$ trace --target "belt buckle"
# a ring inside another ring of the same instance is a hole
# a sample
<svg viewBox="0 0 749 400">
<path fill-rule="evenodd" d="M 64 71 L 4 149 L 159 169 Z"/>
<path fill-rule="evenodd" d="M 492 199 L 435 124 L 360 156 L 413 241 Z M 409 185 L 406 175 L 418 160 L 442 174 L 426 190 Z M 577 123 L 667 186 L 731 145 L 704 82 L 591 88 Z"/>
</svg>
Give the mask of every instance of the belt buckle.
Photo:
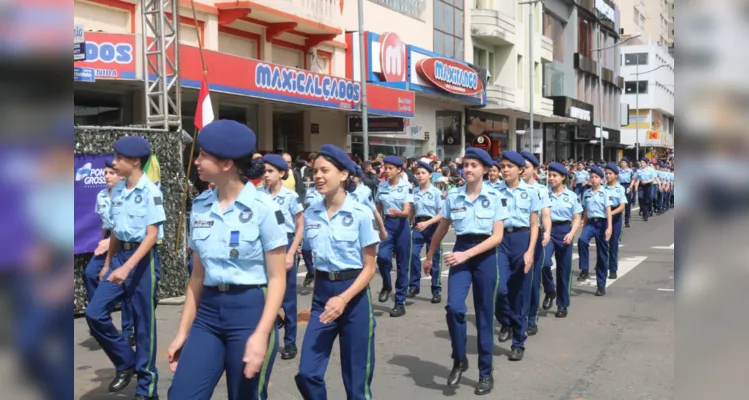
<svg viewBox="0 0 749 400">
<path fill-rule="evenodd" d="M 337 275 L 337 273 L 332 271 L 328 271 L 327 273 L 329 282 L 330 281 L 336 281 Z"/>
<path fill-rule="evenodd" d="M 508 231 L 506 232 L 510 233 L 514 232 L 515 228 L 513 227 L 509 227 L 505 229 Z"/>
<path fill-rule="evenodd" d="M 230 285 L 225 283 L 220 283 L 217 287 L 218 291 L 221 292 L 227 292 L 229 289 Z"/>
</svg>

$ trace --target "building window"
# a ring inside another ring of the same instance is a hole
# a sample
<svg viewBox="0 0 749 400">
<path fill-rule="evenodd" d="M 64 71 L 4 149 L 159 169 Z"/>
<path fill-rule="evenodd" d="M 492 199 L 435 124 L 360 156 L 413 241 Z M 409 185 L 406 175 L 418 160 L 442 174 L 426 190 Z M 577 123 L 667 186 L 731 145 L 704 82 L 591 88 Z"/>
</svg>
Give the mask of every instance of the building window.
<svg viewBox="0 0 749 400">
<path fill-rule="evenodd" d="M 524 87 L 523 70 L 524 72 L 523 63 L 523 58 L 521 55 L 517 55 L 517 82 L 516 84 L 518 88 L 520 88 Z"/>
<path fill-rule="evenodd" d="M 579 18 L 578 43 L 578 47 L 577 52 L 586 57 L 590 58 L 591 51 L 592 47 L 592 33 L 593 35 L 592 23 L 587 20 L 583 18 Z"/>
<path fill-rule="evenodd" d="M 633 94 L 637 93 L 642 94 L 647 94 L 648 86 L 648 81 L 626 81 L 625 84 L 625 94 Z"/>
<path fill-rule="evenodd" d="M 462 1 L 444 0 L 434 0 L 434 46 L 433 51 L 447 57 L 461 60 L 464 59 L 464 13 Z"/>
<path fill-rule="evenodd" d="M 560 19 L 544 8 L 542 26 L 543 32 L 542 30 L 543 35 L 553 40 L 553 61 L 564 62 L 564 35 L 565 23 Z"/>
<path fill-rule="evenodd" d="M 624 66 L 643 65 L 648 65 L 648 53 L 631 53 L 624 55 Z"/>
</svg>

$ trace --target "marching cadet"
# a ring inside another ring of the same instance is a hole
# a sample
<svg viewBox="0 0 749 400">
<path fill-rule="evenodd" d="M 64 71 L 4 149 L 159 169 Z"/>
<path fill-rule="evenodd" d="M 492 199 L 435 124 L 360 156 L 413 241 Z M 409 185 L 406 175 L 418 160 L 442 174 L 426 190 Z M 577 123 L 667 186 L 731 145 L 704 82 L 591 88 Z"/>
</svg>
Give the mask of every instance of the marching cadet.
<svg viewBox="0 0 749 400">
<path fill-rule="evenodd" d="M 417 162 L 416 177 L 419 183 L 418 189 L 413 193 L 414 203 L 414 225 L 412 230 L 411 279 L 408 295 L 411 299 L 419 294 L 420 288 L 421 266 L 421 251 L 425 244 L 428 251 L 440 220 L 440 212 L 443 202 L 441 191 L 431 184 L 433 169 L 430 164 L 421 161 Z M 432 295 L 431 304 L 441 303 L 441 289 L 442 255 L 441 243 L 432 260 L 431 279 L 431 291 Z"/>
<path fill-rule="evenodd" d="M 551 205 L 550 209 L 552 229 L 551 235 L 550 250 L 546 256 L 550 259 L 552 251 L 556 262 L 556 302 L 557 308 L 556 317 L 563 318 L 567 316 L 570 303 L 570 293 L 571 287 L 570 283 L 572 272 L 573 240 L 580 226 L 581 220 L 582 207 L 576 194 L 564 185 L 565 177 L 569 174 L 563 165 L 553 162 L 549 167 L 548 181 L 551 187 L 549 193 Z M 550 267 L 544 266 L 543 275 L 545 292 L 549 287 L 553 288 L 554 284 Z M 551 308 L 551 302 L 554 297 L 547 295 L 542 306 L 545 311 Z"/>
<path fill-rule="evenodd" d="M 303 287 L 306 288 L 310 287 L 314 278 L 314 262 L 312 252 L 307 241 L 302 241 L 302 257 L 307 269 L 307 273 L 303 282 Z M 304 203 L 305 209 L 312 205 L 314 203 L 323 199 L 323 196 L 319 193 L 314 185 L 306 189 Z"/>
<path fill-rule="evenodd" d="M 658 208 L 658 195 L 662 187 L 662 183 L 658 172 L 654 166 L 658 163 L 655 161 L 650 161 L 647 167 L 655 178 L 654 179 L 653 185 L 651 185 L 651 207 L 650 216 L 661 214 Z"/>
<path fill-rule="evenodd" d="M 612 218 L 612 235 L 609 241 L 609 250 L 608 259 L 609 275 L 608 279 L 617 279 L 618 263 L 618 249 L 622 234 L 622 215 L 628 203 L 626 191 L 622 185 L 618 182 L 618 176 L 620 172 L 614 163 L 607 164 L 605 171 L 607 183 L 605 187 L 608 194 Z"/>
<path fill-rule="evenodd" d="M 539 226 L 539 213 L 541 206 L 537 190 L 531 187 L 521 179 L 526 166 L 526 160 L 519 153 L 512 151 L 504 151 L 501 155 L 502 172 L 504 180 L 499 192 L 507 202 L 508 217 L 504 224 L 504 236 L 499 248 L 498 262 L 500 267 L 500 277 L 505 277 L 496 300 L 495 316 L 502 326 L 498 335 L 499 342 L 504 342 L 512 338 L 511 353 L 508 358 L 512 361 L 521 361 L 524 355 L 527 325 L 528 309 L 525 296 L 530 291 L 530 272 L 534 262 L 534 255 L 537 245 Z"/>
<path fill-rule="evenodd" d="M 541 215 L 539 220 L 539 224 L 542 229 L 538 237 L 534 255 L 533 267 L 529 277 L 530 283 L 529 291 L 524 292 L 524 297 L 527 304 L 524 306 L 528 309 L 527 328 L 527 335 L 535 335 L 538 331 L 537 321 L 540 297 L 540 293 L 542 276 L 542 270 L 545 266 L 546 260 L 551 260 L 545 255 L 551 241 L 551 227 L 549 189 L 535 180 L 536 169 L 541 165 L 539 161 L 531 152 L 524 151 L 519 154 L 526 160 L 526 163 L 522 177 L 523 181 L 538 192 L 539 205 Z M 550 304 L 554 299 L 554 289 L 552 285 L 551 287 L 545 287 L 545 293 L 544 304 Z M 548 267 L 551 267 L 550 262 Z"/>
<path fill-rule="evenodd" d="M 402 178 L 403 160 L 399 157 L 391 154 L 383 159 L 387 179 L 379 184 L 376 202 L 378 212 L 385 215 L 384 224 L 389 237 L 378 246 L 377 262 L 383 281 L 383 286 L 378 299 L 381 303 L 388 301 L 392 288 L 392 279 L 390 275 L 392 268 L 392 258 L 395 253 L 397 267 L 395 305 L 390 313 L 390 317 L 399 317 L 405 314 L 405 301 L 409 284 L 409 278 L 411 254 L 411 233 L 409 220 L 413 198 L 409 182 Z"/>
<path fill-rule="evenodd" d="M 619 167 L 619 183 L 625 188 L 626 194 L 627 202 L 625 206 L 624 219 L 624 226 L 629 229 L 630 226 L 631 208 L 634 197 L 633 192 L 630 188 L 631 186 L 633 171 L 629 167 L 628 160 L 625 156 L 620 162 Z"/>
<path fill-rule="evenodd" d="M 369 285 L 375 273 L 375 248 L 378 241 L 376 223 L 371 210 L 348 195 L 345 189 L 351 176 L 355 175 L 355 165 L 343 150 L 331 145 L 323 145 L 313 163 L 313 179 L 318 190 L 324 197 L 324 201 L 313 203 L 305 212 L 305 240 L 309 241 L 316 258 L 314 291 L 309 323 L 304 337 L 298 374 L 294 377 L 297 387 L 305 400 L 327 399 L 325 376 L 335 338 L 339 337 L 342 375 L 347 398 L 351 400 L 363 400 L 372 398 L 371 384 L 375 365 L 375 322 Z"/>
<path fill-rule="evenodd" d="M 579 196 L 583 193 L 585 188 L 588 184 L 589 174 L 585 166 L 584 162 L 580 161 L 577 165 L 577 169 L 573 171 L 574 177 L 573 182 L 574 192 Z"/>
<path fill-rule="evenodd" d="M 101 280 L 85 313 L 92 334 L 114 365 L 117 374 L 109 386 L 109 392 L 118 392 L 128 386 L 134 374 L 137 374 L 136 399 L 158 399 L 158 371 L 156 367 L 156 330 L 155 305 L 160 269 L 160 260 L 155 244 L 163 238 L 163 225 L 165 218 L 162 193 L 148 178 L 142 169 L 151 154 L 151 145 L 143 137 L 129 136 L 118 139 L 113 145 L 115 156 L 112 165 L 117 174 L 125 178 L 113 187 L 111 209 L 113 227 L 106 259 L 100 273 Z M 135 351 L 113 325 L 110 315 L 115 303 L 120 301 L 130 304 L 135 328 Z"/>
<path fill-rule="evenodd" d="M 297 286 L 296 281 L 298 257 L 297 250 L 302 241 L 304 225 L 303 218 L 303 206 L 299 203 L 297 193 L 287 187 L 282 183 L 289 173 L 289 165 L 282 156 L 275 154 L 266 154 L 263 158 L 266 166 L 264 177 L 265 186 L 263 191 L 269 194 L 274 201 L 278 204 L 285 221 L 284 227 L 288 237 L 286 264 L 287 273 L 286 282 L 286 288 L 282 305 L 284 312 L 283 322 L 284 330 L 284 349 L 281 353 L 281 359 L 286 360 L 295 358 L 297 354 L 296 340 L 297 334 Z"/>
<path fill-rule="evenodd" d="M 383 241 L 387 239 L 388 234 L 381 216 L 372 200 L 371 191 L 367 186 L 363 184 L 361 179 L 364 175 L 363 171 L 360 166 L 356 165 L 354 170 L 356 171 L 351 181 L 350 187 L 355 189 L 348 192 L 350 196 L 355 200 L 371 209 L 372 210 L 376 221 L 380 239 Z"/>
<path fill-rule="evenodd" d="M 488 174 L 488 180 L 485 182 L 494 189 L 498 189 L 501 183 L 501 176 L 500 172 L 501 170 L 501 166 L 499 162 L 493 161 L 491 166 L 488 171 L 487 176 Z"/>
<path fill-rule="evenodd" d="M 638 199 L 643 217 L 643 221 L 647 222 L 651 212 L 650 208 L 652 203 L 651 198 L 651 187 L 655 179 L 655 174 L 647 167 L 648 160 L 646 156 L 640 159 L 640 167 L 635 174 L 633 180 L 634 190 L 638 195 Z"/>
<path fill-rule="evenodd" d="M 105 161 L 104 175 L 107 188 L 103 189 L 97 194 L 95 211 L 99 215 L 102 222 L 102 239 L 98 244 L 93 256 L 87 265 L 84 271 L 83 278 L 89 304 L 91 301 L 95 291 L 99 284 L 100 280 L 100 274 L 106 260 L 106 253 L 109 248 L 109 243 L 112 229 L 111 198 L 113 187 L 123 179 L 117 174 L 113 167 L 113 159 L 108 157 Z M 133 321 L 132 312 L 128 302 L 123 302 L 121 310 L 122 336 L 126 338 L 131 346 L 135 345 Z"/>
<path fill-rule="evenodd" d="M 466 300 L 471 285 L 476 318 L 479 380 L 474 393 L 480 395 L 491 393 L 494 385 L 493 373 L 493 325 L 492 316 L 498 291 L 501 287 L 497 247 L 502 241 L 505 221 L 508 217 L 506 202 L 498 193 L 483 182 L 485 173 L 493 164 L 491 157 L 484 150 L 468 147 L 462 160 L 467 184 L 450 190 L 441 211 L 440 223 L 435 232 L 423 266 L 425 274 L 431 275 L 433 259 L 451 223 L 455 227 L 456 241 L 453 251 L 444 258 L 449 268 L 446 311 L 448 329 L 451 341 L 453 365 L 447 381 L 449 387 L 458 387 L 463 374 L 468 368 L 466 344 L 467 339 Z"/>
<path fill-rule="evenodd" d="M 592 166 L 590 177 L 591 188 L 585 191 L 582 201 L 583 211 L 583 231 L 578 240 L 579 264 L 581 271 L 578 277 L 578 281 L 585 281 L 589 275 L 589 244 L 591 239 L 595 238 L 597 254 L 596 267 L 596 273 L 597 287 L 596 296 L 605 296 L 605 292 L 608 267 L 608 242 L 612 235 L 612 218 L 610 201 L 605 189 L 601 185 L 602 180 L 605 176 L 604 172 L 596 166 Z"/>
<path fill-rule="evenodd" d="M 190 222 L 192 228 L 189 246 L 194 250 L 194 268 L 187 287 L 184 306 L 177 333 L 168 350 L 169 366 L 175 374 L 168 395 L 170 399 L 206 400 L 212 398 L 214 389 L 225 371 L 229 399 L 266 399 L 268 384 L 278 345 L 276 319 L 286 288 L 286 262 L 287 232 L 284 215 L 275 201 L 266 193 L 257 190 L 249 178 L 253 175 L 251 157 L 255 149 L 256 140 L 254 132 L 245 125 L 229 120 L 215 120 L 203 128 L 196 139 L 201 152 L 195 162 L 201 180 L 215 183 L 215 187 L 202 193 L 194 200 Z"/>
</svg>

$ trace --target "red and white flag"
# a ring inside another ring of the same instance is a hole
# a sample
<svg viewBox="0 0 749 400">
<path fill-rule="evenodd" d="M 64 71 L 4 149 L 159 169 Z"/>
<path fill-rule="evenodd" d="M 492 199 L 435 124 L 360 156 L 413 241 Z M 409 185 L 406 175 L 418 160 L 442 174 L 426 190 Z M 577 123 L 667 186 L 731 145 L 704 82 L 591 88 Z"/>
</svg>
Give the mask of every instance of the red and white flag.
<svg viewBox="0 0 749 400">
<path fill-rule="evenodd" d="M 208 87 L 207 79 L 204 77 L 202 81 L 201 87 L 198 98 L 196 110 L 196 114 L 194 118 L 194 123 L 198 130 L 202 130 L 204 126 L 208 124 L 214 120 L 214 114 L 210 97 L 210 93 Z"/>
</svg>

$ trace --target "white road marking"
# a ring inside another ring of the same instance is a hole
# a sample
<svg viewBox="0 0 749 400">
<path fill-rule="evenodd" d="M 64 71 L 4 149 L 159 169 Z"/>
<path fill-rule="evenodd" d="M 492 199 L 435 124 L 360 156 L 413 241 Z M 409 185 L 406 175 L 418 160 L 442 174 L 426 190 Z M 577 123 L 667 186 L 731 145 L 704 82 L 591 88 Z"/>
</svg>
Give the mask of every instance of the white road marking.
<svg viewBox="0 0 749 400">
<path fill-rule="evenodd" d="M 641 256 L 636 256 L 624 258 L 619 260 L 619 267 L 617 272 L 618 278 L 613 280 L 609 279 L 606 280 L 606 287 L 608 287 L 616 282 L 627 274 L 640 264 L 647 259 L 647 257 Z M 590 271 L 590 277 L 586 281 L 577 283 L 579 286 L 596 287 L 597 285 L 595 277 L 595 269 L 593 265 Z"/>
<path fill-rule="evenodd" d="M 650 247 L 653 249 L 673 250 L 674 250 L 674 243 L 673 243 L 669 246 L 656 246 Z"/>
<path fill-rule="evenodd" d="M 674 289 L 664 288 L 658 288 L 657 291 L 672 292 L 674 292 Z"/>
<path fill-rule="evenodd" d="M 594 241 L 590 241 L 592 242 L 588 245 L 591 247 L 596 247 L 596 245 Z M 625 246 L 624 244 L 619 244 L 619 246 L 617 247 L 621 248 Z M 573 244 L 574 247 L 578 247 L 578 244 L 576 243 Z"/>
</svg>

